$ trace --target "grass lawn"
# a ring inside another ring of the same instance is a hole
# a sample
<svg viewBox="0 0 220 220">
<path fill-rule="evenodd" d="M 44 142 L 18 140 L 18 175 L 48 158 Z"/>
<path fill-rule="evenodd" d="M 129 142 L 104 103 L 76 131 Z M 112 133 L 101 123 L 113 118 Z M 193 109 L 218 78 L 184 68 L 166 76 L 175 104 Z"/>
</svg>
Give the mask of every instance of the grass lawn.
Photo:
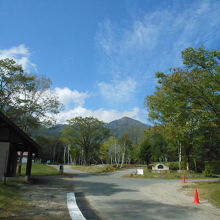
<svg viewBox="0 0 220 220">
<path fill-rule="evenodd" d="M 182 187 L 187 188 L 197 188 L 199 192 L 200 199 L 203 200 L 207 200 L 214 205 L 219 208 L 220 208 L 220 182 L 199 182 L 192 185 L 187 185 Z"/>
<path fill-rule="evenodd" d="M 0 218 L 3 219 L 8 219 L 14 216 L 16 216 L 20 213 L 22 209 L 27 208 L 28 208 L 28 203 L 27 203 L 22 199 L 22 195 L 18 192 L 19 184 L 15 182 L 11 183 L 6 184 L 8 185 L 2 185 L 4 184 L 0 183 Z"/>
<path fill-rule="evenodd" d="M 104 164 L 106 165 L 92 165 L 88 166 L 84 165 L 75 165 L 71 166 L 75 169 L 76 169 L 87 172 L 92 173 L 102 173 L 111 172 L 122 169 L 130 168 L 139 166 L 141 165 L 129 164 L 124 164 L 122 168 L 117 168 L 113 165 L 109 164 Z"/>
<path fill-rule="evenodd" d="M 210 178 L 214 178 L 212 177 L 207 177 L 202 173 L 192 173 L 194 172 L 179 173 L 175 171 L 170 171 L 170 173 L 154 173 L 145 169 L 144 170 L 144 176 L 133 174 L 135 173 L 126 176 L 126 177 L 143 178 L 150 178 L 167 179 L 180 179 L 184 176 L 185 176 L 187 180 L 187 178 L 192 179 L 199 179 Z M 216 175 L 215 178 L 220 178 L 220 175 Z"/>
<path fill-rule="evenodd" d="M 55 175 L 59 174 L 59 171 L 53 167 L 51 167 L 47 165 L 43 164 L 34 163 L 33 162 L 32 167 L 31 175 Z M 26 169 L 26 164 L 22 164 L 22 175 L 25 175 Z"/>
</svg>

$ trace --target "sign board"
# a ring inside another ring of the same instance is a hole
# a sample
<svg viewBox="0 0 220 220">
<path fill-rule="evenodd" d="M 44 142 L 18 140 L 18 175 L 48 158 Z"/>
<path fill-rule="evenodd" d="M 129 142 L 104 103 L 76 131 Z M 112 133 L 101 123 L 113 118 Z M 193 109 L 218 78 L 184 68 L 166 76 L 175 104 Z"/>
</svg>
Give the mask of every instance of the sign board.
<svg viewBox="0 0 220 220">
<path fill-rule="evenodd" d="M 142 169 L 137 169 L 136 173 L 138 174 L 136 175 L 144 175 L 144 170 Z"/>
</svg>

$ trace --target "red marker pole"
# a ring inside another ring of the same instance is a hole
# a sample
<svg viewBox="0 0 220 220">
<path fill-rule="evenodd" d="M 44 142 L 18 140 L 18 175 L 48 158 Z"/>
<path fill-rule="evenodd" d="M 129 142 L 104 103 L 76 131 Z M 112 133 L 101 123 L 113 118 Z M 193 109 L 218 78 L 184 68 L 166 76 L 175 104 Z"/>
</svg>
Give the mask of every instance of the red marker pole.
<svg viewBox="0 0 220 220">
<path fill-rule="evenodd" d="M 184 175 L 182 178 L 182 183 L 186 183 L 186 177 Z"/>
</svg>

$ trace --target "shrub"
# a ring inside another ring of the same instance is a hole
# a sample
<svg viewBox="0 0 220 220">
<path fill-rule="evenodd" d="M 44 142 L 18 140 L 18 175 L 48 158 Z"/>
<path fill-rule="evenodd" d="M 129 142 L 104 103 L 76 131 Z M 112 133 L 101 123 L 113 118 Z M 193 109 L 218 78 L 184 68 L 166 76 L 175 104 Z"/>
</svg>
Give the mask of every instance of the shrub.
<svg viewBox="0 0 220 220">
<path fill-rule="evenodd" d="M 206 177 L 210 177 L 214 176 L 214 169 L 212 165 L 211 164 L 207 164 L 205 168 L 204 172 L 203 172 Z"/>
<path fill-rule="evenodd" d="M 220 174 L 220 160 L 217 160 L 213 161 L 207 161 L 205 164 L 205 171 L 208 167 L 208 169 L 211 169 L 214 174 Z"/>
<path fill-rule="evenodd" d="M 115 169 L 112 165 L 108 164 L 109 165 L 105 165 L 102 170 L 102 172 L 108 172 L 116 170 Z"/>
<path fill-rule="evenodd" d="M 170 170 L 178 170 L 179 168 L 179 163 L 177 162 L 170 162 L 166 165 L 168 165 Z"/>
</svg>

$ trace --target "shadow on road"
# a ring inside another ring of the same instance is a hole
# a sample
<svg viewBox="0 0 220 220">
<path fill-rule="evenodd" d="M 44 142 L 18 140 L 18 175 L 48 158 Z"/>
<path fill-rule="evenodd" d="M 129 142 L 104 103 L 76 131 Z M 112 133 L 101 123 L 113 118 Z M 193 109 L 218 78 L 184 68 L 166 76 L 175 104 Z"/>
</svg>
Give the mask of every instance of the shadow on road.
<svg viewBox="0 0 220 220">
<path fill-rule="evenodd" d="M 110 196 L 116 193 L 125 192 L 135 192 L 139 190 L 134 190 L 122 188 L 117 187 L 120 185 L 112 183 L 94 182 L 83 181 L 76 179 L 74 181 L 74 186 L 78 186 L 76 187 L 74 187 L 74 191 L 77 192 L 85 192 L 86 195 L 101 196 Z"/>
<path fill-rule="evenodd" d="M 108 202 L 109 207 L 113 207 L 113 209 L 106 209 L 106 213 L 110 216 L 111 216 L 111 219 L 124 220 L 135 220 L 133 219 L 140 220 L 146 220 L 144 219 L 151 220 L 175 219 L 191 219 L 192 217 L 189 213 L 195 212 L 199 209 L 195 207 L 189 208 L 190 207 L 179 206 L 161 203 L 160 202 L 150 201 L 134 200 L 130 201 L 126 200 L 121 200 L 119 201 L 114 201 Z M 114 208 L 114 212 L 112 211 Z"/>
</svg>

